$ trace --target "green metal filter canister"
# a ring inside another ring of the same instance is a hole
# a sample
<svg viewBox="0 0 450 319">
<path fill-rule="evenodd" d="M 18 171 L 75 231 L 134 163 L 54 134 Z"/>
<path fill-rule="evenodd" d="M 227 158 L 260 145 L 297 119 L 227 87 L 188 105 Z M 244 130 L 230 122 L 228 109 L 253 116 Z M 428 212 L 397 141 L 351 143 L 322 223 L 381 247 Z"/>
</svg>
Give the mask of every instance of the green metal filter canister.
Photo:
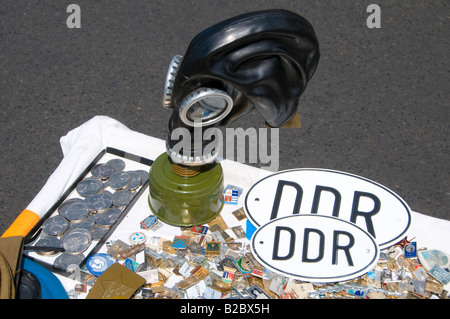
<svg viewBox="0 0 450 319">
<path fill-rule="evenodd" d="M 199 174 L 187 177 L 175 173 L 172 168 L 172 163 L 167 154 L 163 152 L 155 161 L 152 165 L 149 175 L 149 195 L 148 202 L 153 213 L 162 221 L 171 225 L 178 226 L 188 226 L 199 225 L 207 223 L 216 217 L 221 211 L 223 207 L 223 173 L 221 165 L 216 161 L 212 163 L 203 165 Z"/>
</svg>

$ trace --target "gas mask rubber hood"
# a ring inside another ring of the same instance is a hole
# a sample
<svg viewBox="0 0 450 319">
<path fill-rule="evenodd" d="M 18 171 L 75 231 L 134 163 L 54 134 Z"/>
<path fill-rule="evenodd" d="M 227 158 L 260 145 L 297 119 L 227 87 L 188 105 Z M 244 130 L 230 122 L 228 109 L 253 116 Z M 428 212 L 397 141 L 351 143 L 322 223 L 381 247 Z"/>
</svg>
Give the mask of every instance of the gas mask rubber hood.
<svg viewBox="0 0 450 319">
<path fill-rule="evenodd" d="M 194 126 L 199 126 L 203 129 L 214 126 L 224 126 L 256 109 L 270 127 L 281 127 L 296 114 L 299 100 L 316 69 L 319 59 L 319 46 L 313 27 L 306 19 L 295 13 L 284 10 L 267 10 L 244 14 L 221 22 L 206 29 L 193 38 L 183 56 L 177 56 L 172 60 L 166 80 L 164 107 L 174 109 L 169 124 L 169 137 L 167 143 L 168 150 L 178 141 L 171 141 L 171 132 L 178 127 L 183 127 L 193 131 Z"/>
</svg>

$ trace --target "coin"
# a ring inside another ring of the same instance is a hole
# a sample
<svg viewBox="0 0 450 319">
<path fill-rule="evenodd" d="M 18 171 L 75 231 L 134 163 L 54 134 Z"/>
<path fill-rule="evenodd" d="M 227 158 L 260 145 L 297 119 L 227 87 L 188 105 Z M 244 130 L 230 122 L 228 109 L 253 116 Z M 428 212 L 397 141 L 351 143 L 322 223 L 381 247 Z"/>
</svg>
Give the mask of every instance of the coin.
<svg viewBox="0 0 450 319">
<path fill-rule="evenodd" d="M 106 193 L 101 193 L 96 195 L 90 196 L 86 199 L 87 204 L 90 210 L 91 211 L 95 213 L 104 211 L 105 210 L 109 208 L 112 204 L 112 196 L 109 194 L 105 192 Z"/>
<path fill-rule="evenodd" d="M 122 171 L 125 167 L 126 165 L 124 161 L 120 159 L 111 159 L 105 164 L 113 167 L 115 172 Z"/>
<path fill-rule="evenodd" d="M 46 234 L 50 236 L 59 236 L 65 232 L 68 229 L 69 223 L 65 218 L 57 215 L 58 216 L 53 216 L 49 218 L 43 223 L 42 227 L 42 231 Z"/>
<path fill-rule="evenodd" d="M 139 174 L 141 178 L 141 184 L 144 184 L 149 178 L 149 171 L 141 170 L 136 170 L 135 172 Z"/>
<path fill-rule="evenodd" d="M 84 201 L 75 201 L 66 205 L 62 208 L 59 210 L 59 214 L 70 221 L 80 221 L 86 218 L 89 213 L 89 208 L 86 202 Z"/>
<path fill-rule="evenodd" d="M 77 222 L 72 222 L 70 223 L 69 230 L 75 229 L 78 228 L 86 229 L 86 230 L 90 231 L 94 228 L 95 224 L 95 217 L 92 215 L 88 215 L 84 220 Z"/>
<path fill-rule="evenodd" d="M 127 187 L 125 188 L 129 190 L 134 190 L 141 186 L 141 178 L 139 174 L 139 173 L 131 171 L 127 173 L 129 173 L 131 177 L 131 180 Z"/>
<path fill-rule="evenodd" d="M 109 186 L 114 189 L 117 190 L 122 189 L 129 185 L 131 181 L 131 177 L 129 173 L 127 172 L 122 171 L 114 173 L 110 178 L 109 181 Z"/>
<path fill-rule="evenodd" d="M 95 216 L 96 220 L 96 224 L 100 226 L 101 227 L 108 227 L 112 226 L 119 217 L 120 216 L 122 212 L 119 208 L 113 207 L 102 213 L 99 213 Z"/>
<path fill-rule="evenodd" d="M 61 243 L 59 238 L 57 237 L 50 236 L 46 236 L 42 238 L 37 241 L 36 246 L 43 247 L 50 247 L 55 248 L 53 247 L 59 248 L 61 247 Z M 56 254 L 60 252 L 49 250 L 36 250 L 37 253 L 41 255 L 45 255 L 50 256 Z"/>
<path fill-rule="evenodd" d="M 92 240 L 96 240 L 98 241 L 102 239 L 104 235 L 108 232 L 109 229 L 107 228 L 102 227 L 98 226 L 94 226 L 94 228 L 90 230 L 91 235 L 92 239 Z"/>
<path fill-rule="evenodd" d="M 63 243 L 63 247 L 67 253 L 72 254 L 77 254 L 81 253 L 87 249 L 90 245 L 92 240 L 91 237 L 90 232 L 86 230 L 81 228 L 77 228 L 69 231 L 64 235 L 62 239 Z"/>
<path fill-rule="evenodd" d="M 61 269 L 65 271 L 67 271 L 68 266 L 73 265 L 71 264 L 79 265 L 82 263 L 85 258 L 84 254 L 75 254 L 63 253 L 56 258 L 54 262 L 54 266 Z"/>
<path fill-rule="evenodd" d="M 96 164 L 91 170 L 91 175 L 102 180 L 107 179 L 115 172 L 114 167 L 104 164 Z"/>
<path fill-rule="evenodd" d="M 130 203 L 134 196 L 134 195 L 131 191 L 127 190 L 117 190 L 112 196 L 112 202 L 113 206 L 121 208 L 126 206 Z"/>
<path fill-rule="evenodd" d="M 104 190 L 102 190 L 97 194 L 109 194 L 107 195 L 112 196 L 113 193 L 108 190 L 102 189 Z"/>
<path fill-rule="evenodd" d="M 76 192 L 77 190 L 78 194 L 84 197 L 90 196 L 98 193 L 102 188 L 103 184 L 101 180 L 93 178 L 87 178 L 78 183 L 76 187 Z"/>
<path fill-rule="evenodd" d="M 61 215 L 61 210 L 64 210 L 64 207 L 67 205 L 77 202 L 83 202 L 84 200 L 84 198 L 80 198 L 76 197 L 74 198 L 68 199 L 63 202 L 58 208 L 59 215 L 60 213 Z"/>
</svg>

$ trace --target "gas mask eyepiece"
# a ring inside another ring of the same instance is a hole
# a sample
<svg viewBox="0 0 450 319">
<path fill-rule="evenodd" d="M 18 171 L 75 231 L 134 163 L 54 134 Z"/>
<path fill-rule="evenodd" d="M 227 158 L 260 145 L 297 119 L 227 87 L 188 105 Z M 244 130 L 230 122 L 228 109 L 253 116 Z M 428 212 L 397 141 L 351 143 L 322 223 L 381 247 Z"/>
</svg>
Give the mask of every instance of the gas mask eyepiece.
<svg viewBox="0 0 450 319">
<path fill-rule="evenodd" d="M 229 114 L 233 107 L 233 99 L 228 93 L 220 89 L 204 87 L 200 87 L 189 94 L 181 101 L 178 110 L 181 121 L 185 124 L 192 127 L 197 126 L 208 126 L 219 122 Z M 182 59 L 182 55 L 177 55 L 172 58 L 169 66 L 166 78 L 163 102 L 164 107 L 168 109 L 172 109 L 172 104 L 171 100 L 173 89 L 173 85 Z"/>
<path fill-rule="evenodd" d="M 227 93 L 221 90 L 210 88 L 199 88 L 192 92 L 182 100 L 179 109 L 179 117 L 186 125 L 193 126 L 208 126 L 219 122 L 229 114 L 233 106 L 233 100 Z"/>
</svg>

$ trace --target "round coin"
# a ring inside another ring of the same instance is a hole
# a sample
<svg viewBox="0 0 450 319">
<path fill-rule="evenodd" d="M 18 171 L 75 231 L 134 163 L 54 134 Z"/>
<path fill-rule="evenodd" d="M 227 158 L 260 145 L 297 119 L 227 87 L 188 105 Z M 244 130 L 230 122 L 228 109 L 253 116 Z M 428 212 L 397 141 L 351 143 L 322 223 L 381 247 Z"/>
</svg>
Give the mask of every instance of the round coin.
<svg viewBox="0 0 450 319">
<path fill-rule="evenodd" d="M 59 248 L 61 247 L 61 243 L 59 238 L 58 237 L 48 236 L 42 237 L 44 238 L 39 239 L 35 246 L 42 247 L 55 248 Z M 52 256 L 50 255 L 55 255 L 59 253 L 58 251 L 48 250 L 36 250 L 37 253 L 41 255 Z"/>
<path fill-rule="evenodd" d="M 102 190 L 97 194 L 106 194 L 110 196 L 111 196 L 114 194 L 108 190 L 104 189 Z"/>
<path fill-rule="evenodd" d="M 105 164 L 113 167 L 115 172 L 122 171 L 125 167 L 126 165 L 124 161 L 120 159 L 111 159 Z"/>
<path fill-rule="evenodd" d="M 112 202 L 113 206 L 121 208 L 125 207 L 130 203 L 134 196 L 134 195 L 135 194 L 128 190 L 119 190 L 115 192 L 112 197 Z"/>
<path fill-rule="evenodd" d="M 106 193 L 102 193 L 95 195 L 91 196 L 85 199 L 89 208 L 92 212 L 96 213 L 104 211 L 109 208 L 112 204 L 112 195 L 109 195 L 111 194 L 104 192 Z"/>
<path fill-rule="evenodd" d="M 131 181 L 130 182 L 126 188 L 128 190 L 134 190 L 141 186 L 141 179 L 140 175 L 137 172 L 131 171 L 127 173 L 129 173 L 131 177 Z"/>
<path fill-rule="evenodd" d="M 58 216 L 52 216 L 45 221 L 42 226 L 42 231 L 46 234 L 50 236 L 59 236 L 65 232 L 68 228 L 69 227 L 69 223 L 64 217 Z"/>
<path fill-rule="evenodd" d="M 96 194 L 102 189 L 103 185 L 102 181 L 98 179 L 92 178 L 86 178 L 79 183 L 77 184 L 76 189 L 79 195 L 86 197 Z"/>
<path fill-rule="evenodd" d="M 122 212 L 119 208 L 113 207 L 106 211 L 95 215 L 96 220 L 96 224 L 100 226 L 101 227 L 108 227 L 112 226 L 119 217 L 120 216 Z"/>
<path fill-rule="evenodd" d="M 131 177 L 129 173 L 127 172 L 122 171 L 114 173 L 110 178 L 109 181 L 109 186 L 114 189 L 117 190 L 122 189 L 129 185 L 131 181 Z"/>
<path fill-rule="evenodd" d="M 61 210 L 64 210 L 64 207 L 67 205 L 72 204 L 76 202 L 83 202 L 84 200 L 84 198 L 80 198 L 76 197 L 77 198 L 73 198 L 65 200 L 58 208 L 59 215 L 60 213 L 61 215 Z"/>
<path fill-rule="evenodd" d="M 91 230 L 90 231 L 92 239 L 98 241 L 102 239 L 104 235 L 108 232 L 109 229 L 107 228 L 102 227 L 98 226 L 96 226 Z"/>
<path fill-rule="evenodd" d="M 95 224 L 95 217 L 92 215 L 88 215 L 84 220 L 77 222 L 71 222 L 69 228 L 69 230 L 80 228 L 85 229 L 88 231 L 90 231 L 94 228 Z"/>
<path fill-rule="evenodd" d="M 104 164 L 96 164 L 91 170 L 91 174 L 96 178 L 104 180 L 107 179 L 115 172 L 114 167 Z"/>
<path fill-rule="evenodd" d="M 71 264 L 79 265 L 82 263 L 85 258 L 84 254 L 75 254 L 63 253 L 56 258 L 54 262 L 54 266 L 65 271 L 67 271 L 68 266 L 73 265 Z"/>
<path fill-rule="evenodd" d="M 141 178 L 141 184 L 144 184 L 149 178 L 149 171 L 141 170 L 136 170 L 135 172 L 139 174 Z"/>
<path fill-rule="evenodd" d="M 80 229 L 75 229 L 71 230 L 64 235 L 62 241 L 63 247 L 67 253 L 72 254 L 79 254 L 86 250 L 90 245 L 92 241 L 91 237 L 90 232 L 84 229 L 78 228 Z"/>
<path fill-rule="evenodd" d="M 59 210 L 59 214 L 70 221 L 74 221 L 75 222 L 80 221 L 86 218 L 89 213 L 89 208 L 86 202 L 84 201 L 75 201 L 73 202 L 68 204 Z"/>
</svg>

